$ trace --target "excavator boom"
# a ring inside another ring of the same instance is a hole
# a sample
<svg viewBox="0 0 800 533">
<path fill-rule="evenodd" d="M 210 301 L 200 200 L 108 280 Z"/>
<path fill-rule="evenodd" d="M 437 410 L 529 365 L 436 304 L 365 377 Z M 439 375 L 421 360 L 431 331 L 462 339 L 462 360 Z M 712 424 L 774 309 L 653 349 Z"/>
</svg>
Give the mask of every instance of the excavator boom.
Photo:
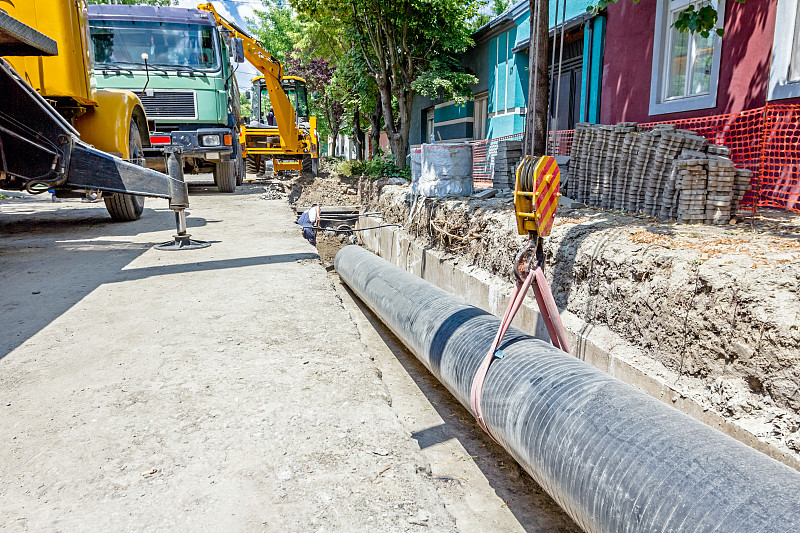
<svg viewBox="0 0 800 533">
<path fill-rule="evenodd" d="M 258 41 L 219 14 L 210 2 L 198 6 L 198 9 L 208 12 L 213 16 L 217 24 L 229 31 L 232 37 L 241 39 L 245 58 L 257 69 L 262 73 L 274 111 L 276 125 L 280 133 L 281 147 L 285 153 L 302 153 L 303 149 L 302 140 L 304 133 L 300 131 L 297 125 L 295 111 L 281 84 L 284 72 L 283 64 L 260 45 Z"/>
</svg>

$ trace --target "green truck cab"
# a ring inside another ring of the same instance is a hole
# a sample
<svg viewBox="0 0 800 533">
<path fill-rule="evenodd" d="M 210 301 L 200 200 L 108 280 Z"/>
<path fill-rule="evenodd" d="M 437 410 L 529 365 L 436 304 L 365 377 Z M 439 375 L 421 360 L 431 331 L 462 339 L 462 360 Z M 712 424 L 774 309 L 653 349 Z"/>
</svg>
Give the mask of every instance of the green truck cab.
<svg viewBox="0 0 800 533">
<path fill-rule="evenodd" d="M 147 164 L 150 168 L 164 169 L 164 148 L 179 148 L 183 155 L 185 173 L 213 172 L 215 183 L 222 192 L 233 192 L 243 181 L 245 170 L 239 139 L 239 127 L 241 123 L 239 90 L 236 82 L 234 64 L 244 60 L 239 41 L 220 31 L 213 18 L 206 12 L 194 9 L 132 5 L 90 5 L 89 21 L 97 87 L 104 89 L 126 89 L 138 94 L 147 115 L 152 147 L 144 152 Z"/>
</svg>

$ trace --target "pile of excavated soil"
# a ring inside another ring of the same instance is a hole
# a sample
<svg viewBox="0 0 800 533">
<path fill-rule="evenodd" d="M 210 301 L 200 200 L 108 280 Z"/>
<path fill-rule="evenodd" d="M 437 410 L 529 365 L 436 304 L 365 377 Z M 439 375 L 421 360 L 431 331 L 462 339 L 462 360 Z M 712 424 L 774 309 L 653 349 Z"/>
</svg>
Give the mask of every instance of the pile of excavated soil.
<svg viewBox="0 0 800 533">
<path fill-rule="evenodd" d="M 360 197 L 358 189 L 359 179 L 340 175 L 335 173 L 321 172 L 319 176 L 315 178 L 309 174 L 304 174 L 300 176 L 293 182 L 289 196 L 290 203 L 299 206 L 309 206 L 313 204 L 318 204 L 326 206 L 358 205 Z"/>
<path fill-rule="evenodd" d="M 603 325 L 641 350 L 648 360 L 643 363 L 647 370 L 715 412 L 749 430 L 755 435 L 800 459 L 800 221 L 800 217 L 775 212 L 726 227 L 666 224 L 649 219 L 590 209 L 560 209 L 552 234 L 545 242 L 546 270 L 558 307 L 579 316 L 588 326 Z M 373 199 L 373 208 L 383 212 L 388 221 L 404 223 L 406 232 L 426 246 L 446 251 L 462 261 L 509 279 L 512 259 L 527 239 L 517 234 L 510 195 L 487 200 L 421 199 L 412 203 L 407 187 L 386 186 Z"/>
</svg>

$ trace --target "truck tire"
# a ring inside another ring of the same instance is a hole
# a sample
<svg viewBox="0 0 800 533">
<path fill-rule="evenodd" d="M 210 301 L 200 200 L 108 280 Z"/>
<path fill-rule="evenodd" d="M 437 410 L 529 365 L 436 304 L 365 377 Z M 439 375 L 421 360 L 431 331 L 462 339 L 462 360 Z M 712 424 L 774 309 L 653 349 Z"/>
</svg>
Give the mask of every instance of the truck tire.
<svg viewBox="0 0 800 533">
<path fill-rule="evenodd" d="M 112 219 L 116 221 L 131 221 L 138 220 L 141 216 L 143 212 L 145 198 L 141 196 L 117 193 L 108 195 L 104 195 L 104 203 Z M 129 152 L 132 159 L 141 159 L 143 155 L 142 142 L 142 138 L 138 126 L 132 119 L 129 130 Z"/>
<path fill-rule="evenodd" d="M 215 165 L 213 173 L 214 177 L 214 181 L 220 192 L 227 193 L 231 193 L 235 192 L 237 179 L 236 165 L 236 161 L 221 161 Z"/>
<path fill-rule="evenodd" d="M 236 187 L 243 185 L 246 175 L 246 171 L 244 158 L 240 157 L 237 157 L 236 162 Z"/>
</svg>

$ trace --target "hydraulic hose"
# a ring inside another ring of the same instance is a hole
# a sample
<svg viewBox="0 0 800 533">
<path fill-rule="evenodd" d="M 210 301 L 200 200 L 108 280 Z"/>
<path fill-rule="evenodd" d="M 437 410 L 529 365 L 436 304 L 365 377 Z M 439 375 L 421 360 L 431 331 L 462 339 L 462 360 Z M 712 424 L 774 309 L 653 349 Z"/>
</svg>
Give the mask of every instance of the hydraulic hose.
<svg viewBox="0 0 800 533">
<path fill-rule="evenodd" d="M 511 327 L 500 346 L 504 355 L 490 366 L 483 390 L 483 416 L 490 433 L 585 531 L 592 532 L 739 532 L 756 533 L 800 531 L 800 473 L 774 460 L 534 337 Z M 499 319 L 424 281 L 357 246 L 347 246 L 336 255 L 334 267 L 344 281 L 407 346 L 468 410 L 472 379 L 500 324 Z"/>
</svg>

